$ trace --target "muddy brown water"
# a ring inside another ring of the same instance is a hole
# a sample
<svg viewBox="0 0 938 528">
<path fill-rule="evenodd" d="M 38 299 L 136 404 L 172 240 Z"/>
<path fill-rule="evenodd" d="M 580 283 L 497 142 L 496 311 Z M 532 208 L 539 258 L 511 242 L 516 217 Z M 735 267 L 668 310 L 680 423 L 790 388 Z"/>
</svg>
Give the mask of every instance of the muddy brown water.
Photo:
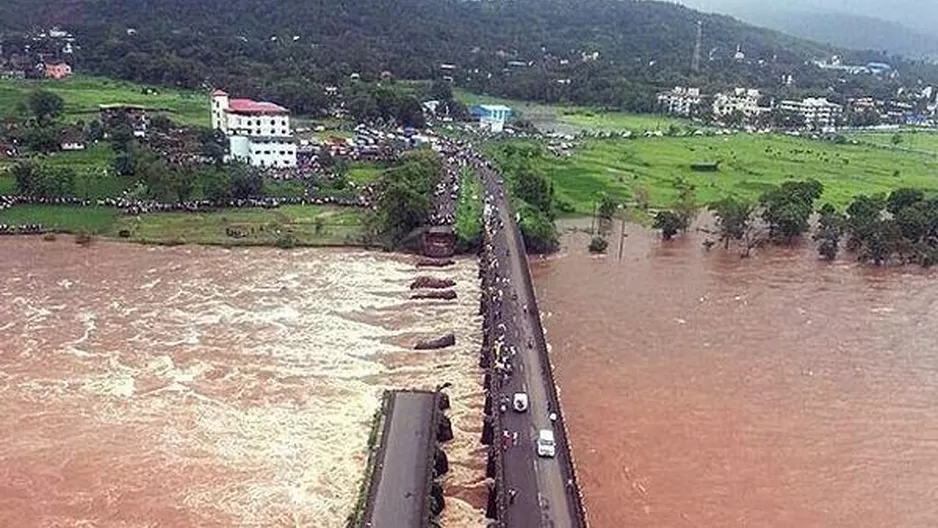
<svg viewBox="0 0 938 528">
<path fill-rule="evenodd" d="M 479 336 L 477 264 L 469 258 L 446 270 L 417 270 L 410 258 L 358 251 L 246 249 L 238 250 L 191 247 L 162 248 L 101 242 L 83 249 L 64 237 L 55 242 L 9 237 L 0 240 L 0 471 L 0 527 L 66 526 L 175 527 L 288 526 L 341 527 L 354 505 L 363 468 L 370 421 L 384 388 L 430 389 L 449 380 L 455 441 L 446 447 L 452 465 L 444 487 L 448 496 L 444 526 L 471 526 L 482 524 L 484 456 L 478 444 L 482 398 L 478 358 Z M 457 280 L 457 302 L 411 301 L 409 283 L 420 274 Z M 428 354 L 410 350 L 414 339 L 434 338 L 449 331 L 457 335 L 457 346 Z"/>
<path fill-rule="evenodd" d="M 589 237 L 583 234 L 567 235 L 562 254 L 534 265 L 538 295 L 552 349 L 580 479 L 593 527 L 938 527 L 938 273 L 911 269 L 869 269 L 845 260 L 830 264 L 818 262 L 812 249 L 768 250 L 747 261 L 720 251 L 704 252 L 699 236 L 666 244 L 641 227 L 629 226 L 621 262 L 616 260 L 616 241 L 610 244 L 611 257 L 590 257 L 585 250 Z"/>
</svg>

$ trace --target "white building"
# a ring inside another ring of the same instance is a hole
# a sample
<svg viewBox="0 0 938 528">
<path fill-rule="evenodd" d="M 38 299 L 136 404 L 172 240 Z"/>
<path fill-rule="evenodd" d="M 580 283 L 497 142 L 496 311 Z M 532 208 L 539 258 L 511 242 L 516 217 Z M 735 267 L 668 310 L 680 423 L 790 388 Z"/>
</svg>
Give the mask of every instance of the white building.
<svg viewBox="0 0 938 528">
<path fill-rule="evenodd" d="M 780 103 L 779 108 L 783 111 L 797 113 L 803 117 L 807 128 L 819 130 L 831 129 L 836 127 L 838 121 L 843 112 L 843 106 L 830 102 L 823 98 L 807 98 L 800 101 L 785 100 Z"/>
<path fill-rule="evenodd" d="M 659 93 L 657 99 L 659 106 L 664 113 L 686 116 L 691 115 L 699 106 L 701 102 L 701 96 L 699 88 L 692 88 L 677 87 L 667 92 L 663 92 Z"/>
<path fill-rule="evenodd" d="M 211 94 L 212 104 L 211 117 L 212 127 L 225 133 L 229 140 L 229 151 L 230 157 L 257 167 L 293 167 L 297 166 L 296 148 L 290 123 L 290 112 L 281 106 L 268 102 L 258 102 L 247 99 L 230 99 L 227 93 L 221 90 L 216 90 Z"/>
<path fill-rule="evenodd" d="M 759 90 L 755 89 L 736 88 L 732 94 L 720 93 L 715 95 L 712 107 L 714 115 L 718 117 L 725 117 L 737 111 L 741 113 L 747 118 L 752 118 L 769 109 L 767 108 L 760 108 L 758 104 L 761 94 Z"/>
<path fill-rule="evenodd" d="M 502 132 L 505 124 L 511 113 L 511 108 L 503 105 L 491 105 L 484 104 L 475 106 L 473 113 L 479 117 L 481 127 L 496 133 Z"/>
</svg>

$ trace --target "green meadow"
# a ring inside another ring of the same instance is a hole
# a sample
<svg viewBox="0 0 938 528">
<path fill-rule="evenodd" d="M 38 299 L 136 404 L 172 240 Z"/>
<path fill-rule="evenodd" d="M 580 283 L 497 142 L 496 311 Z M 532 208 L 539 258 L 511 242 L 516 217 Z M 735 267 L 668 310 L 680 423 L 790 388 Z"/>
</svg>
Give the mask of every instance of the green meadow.
<svg viewBox="0 0 938 528">
<path fill-rule="evenodd" d="M 501 104 L 512 108 L 515 113 L 528 120 L 542 130 L 573 134 L 583 131 L 596 132 L 607 132 L 628 130 L 639 133 L 649 130 L 667 130 L 669 126 L 686 124 L 687 121 L 667 116 L 648 114 L 637 114 L 603 110 L 579 106 L 549 105 L 500 98 L 470 93 L 464 90 L 454 89 L 454 97 L 467 105 L 482 104 Z"/>
<path fill-rule="evenodd" d="M 76 76 L 63 80 L 0 80 L 0 114 L 8 114 L 16 110 L 19 105 L 24 103 L 31 92 L 38 89 L 48 90 L 60 96 L 65 104 L 65 119 L 70 122 L 81 121 L 89 121 L 97 118 L 99 105 L 121 103 L 141 105 L 156 113 L 167 115 L 174 121 L 183 124 L 197 126 L 209 126 L 210 122 L 208 95 L 193 91 L 184 91 L 161 87 L 148 87 L 123 81 L 95 77 Z"/>
<path fill-rule="evenodd" d="M 284 235 L 289 236 L 295 246 L 360 245 L 364 213 L 361 209 L 330 206 L 289 205 L 274 209 L 230 209 L 199 213 L 153 213 L 136 216 L 124 215 L 114 208 L 95 207 L 21 205 L 0 212 L 0 224 L 41 224 L 56 232 L 87 233 L 115 239 L 123 229 L 129 235 L 126 239 L 134 242 L 160 244 L 180 244 L 185 243 L 228 246 L 257 245 L 274 246 Z M 235 230 L 245 236 L 233 237 L 228 235 L 228 230 Z"/>
<path fill-rule="evenodd" d="M 844 208 L 856 194 L 889 192 L 898 187 L 909 186 L 938 190 L 938 160 L 934 156 L 858 145 L 840 144 L 780 135 L 737 134 L 730 136 L 709 136 L 587 140 L 575 149 L 569 158 L 560 158 L 547 154 L 538 160 L 538 169 L 544 171 L 553 181 L 556 198 L 578 214 L 591 214 L 595 202 L 605 193 L 625 202 L 631 201 L 639 190 L 647 192 L 651 207 L 668 207 L 674 202 L 678 193 L 675 182 L 682 179 L 696 186 L 698 201 L 707 202 L 730 196 L 755 199 L 765 190 L 785 180 L 815 178 L 825 186 L 822 200 Z M 720 162 L 716 172 L 698 172 L 691 168 L 694 163 Z"/>
</svg>

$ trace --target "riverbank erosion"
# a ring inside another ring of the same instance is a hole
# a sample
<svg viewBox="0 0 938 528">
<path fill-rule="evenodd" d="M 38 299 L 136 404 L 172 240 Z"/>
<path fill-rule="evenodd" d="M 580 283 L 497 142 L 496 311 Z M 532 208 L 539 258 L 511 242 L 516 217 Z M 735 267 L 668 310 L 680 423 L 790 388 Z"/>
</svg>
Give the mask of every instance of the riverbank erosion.
<svg viewBox="0 0 938 528">
<path fill-rule="evenodd" d="M 844 255 L 832 263 L 821 262 L 810 242 L 795 248 L 763 247 L 749 259 L 740 259 L 738 252 L 703 248 L 704 237 L 693 234 L 664 243 L 657 232 L 627 224 L 622 259 L 587 254 L 588 233 L 565 234 L 561 253 L 533 265 L 534 278 L 551 343 L 571 440 L 577 448 L 578 473 L 592 522 L 595 526 L 773 526 L 878 527 L 882 526 L 929 527 L 938 516 L 932 495 L 938 484 L 938 451 L 929 439 L 938 435 L 938 394 L 932 337 L 938 327 L 938 274 L 915 267 L 886 269 L 860 266 Z"/>
<path fill-rule="evenodd" d="M 7 272 L 0 281 L 0 369 L 6 381 L 0 388 L 0 449 L 8 491 L 0 495 L 0 526 L 33 526 L 51 522 L 80 523 L 92 518 L 117 524 L 156 523 L 177 526 L 343 526 L 353 508 L 364 471 L 370 425 L 384 389 L 404 387 L 431 390 L 448 381 L 454 439 L 446 448 L 450 468 L 445 480 L 447 527 L 479 524 L 484 500 L 476 474 L 482 471 L 476 443 L 482 402 L 476 354 L 480 342 L 475 261 L 460 259 L 444 270 L 417 270 L 413 256 L 333 249 L 226 249 L 194 246 L 150 247 L 101 241 L 83 248 L 64 237 L 47 243 L 36 237 L 0 238 L 0 263 Z M 457 300 L 410 300 L 410 283 L 422 275 L 454 280 Z M 456 336 L 455 346 L 436 351 L 414 351 L 413 343 L 451 332 Z"/>
</svg>

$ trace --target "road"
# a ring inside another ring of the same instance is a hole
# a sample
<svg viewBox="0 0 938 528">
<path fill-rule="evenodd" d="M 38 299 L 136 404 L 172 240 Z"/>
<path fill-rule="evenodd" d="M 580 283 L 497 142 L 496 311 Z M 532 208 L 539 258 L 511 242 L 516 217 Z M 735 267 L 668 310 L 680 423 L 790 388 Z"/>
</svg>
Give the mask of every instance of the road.
<svg viewBox="0 0 938 528">
<path fill-rule="evenodd" d="M 428 518 L 428 480 L 432 474 L 432 450 L 435 446 L 436 434 L 433 418 L 437 405 L 437 396 L 434 392 L 394 391 L 391 395 L 383 434 L 364 518 L 366 527 L 379 528 L 424 527 Z"/>
<path fill-rule="evenodd" d="M 487 293 L 497 299 L 496 347 L 504 352 L 497 355 L 496 372 L 503 372 L 496 401 L 508 402 L 508 409 L 501 414 L 502 431 L 495 431 L 496 440 L 504 449 L 504 489 L 510 497 L 503 519 L 504 525 L 512 528 L 577 527 L 586 526 L 578 493 L 558 402 L 554 401 L 555 390 L 546 355 L 532 291 L 529 287 L 527 260 L 510 204 L 503 193 L 500 176 L 480 159 L 474 164 L 482 179 L 489 205 L 486 226 L 488 237 L 487 251 L 495 258 L 491 281 L 494 287 Z M 557 453 L 555 458 L 541 458 L 536 455 L 536 440 L 540 429 L 553 429 L 557 442 Z M 528 394 L 529 407 L 526 413 L 511 411 L 511 399 L 517 391 Z M 550 417 L 552 411 L 556 416 L 556 423 Z"/>
</svg>

